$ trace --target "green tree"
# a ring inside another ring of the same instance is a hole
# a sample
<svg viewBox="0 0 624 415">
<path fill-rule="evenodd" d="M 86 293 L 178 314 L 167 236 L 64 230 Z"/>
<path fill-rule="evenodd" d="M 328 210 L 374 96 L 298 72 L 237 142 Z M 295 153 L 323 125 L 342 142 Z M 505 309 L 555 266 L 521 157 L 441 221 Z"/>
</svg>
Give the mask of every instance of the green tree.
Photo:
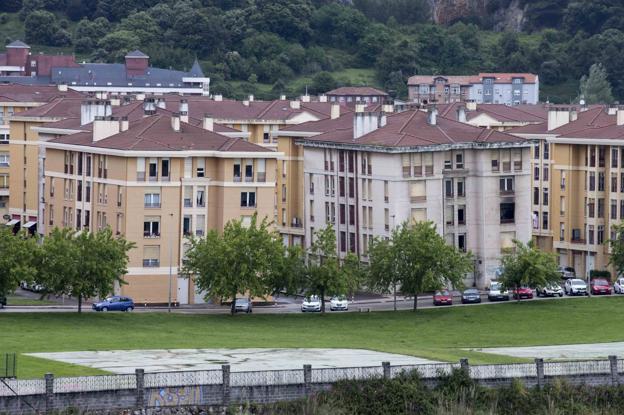
<svg viewBox="0 0 624 415">
<path fill-rule="evenodd" d="M 402 292 L 412 295 L 414 299 L 413 310 L 417 310 L 417 296 L 426 291 L 440 289 L 449 285 L 458 288 L 462 286 L 464 276 L 473 268 L 472 255 L 461 252 L 455 247 L 447 245 L 443 237 L 439 235 L 433 222 L 421 222 L 411 223 L 405 222 L 393 229 L 390 241 L 375 240 L 371 246 L 370 271 L 370 282 L 376 287 L 388 292 L 399 283 Z"/>
<path fill-rule="evenodd" d="M 114 61 L 121 61 L 127 53 L 139 47 L 140 43 L 139 37 L 132 32 L 124 30 L 120 30 L 109 33 L 98 42 L 98 47 L 104 51 L 105 55 L 103 58 Z"/>
<path fill-rule="evenodd" d="M 0 261 L 0 297 L 5 297 L 14 291 L 21 281 L 33 282 L 37 274 L 36 259 L 38 247 L 35 239 L 22 234 L 14 235 L 9 227 L 3 226 L 0 229 Z"/>
<path fill-rule="evenodd" d="M 319 295 L 321 302 L 321 312 L 325 313 L 325 296 L 352 293 L 358 288 L 362 273 L 359 265 L 359 261 L 355 255 L 350 253 L 341 261 L 337 254 L 336 237 L 335 231 L 332 225 L 328 224 L 325 228 L 315 231 L 312 243 L 307 253 L 307 261 L 305 269 L 298 284 L 307 295 Z"/>
<path fill-rule="evenodd" d="M 614 99 L 612 94 L 611 85 L 608 79 L 607 71 L 605 69 L 600 63 L 591 65 L 588 75 L 583 76 L 580 81 L 580 92 L 579 99 L 584 99 L 587 104 L 607 104 L 612 103 Z"/>
<path fill-rule="evenodd" d="M 124 284 L 123 275 L 127 273 L 128 253 L 135 245 L 120 237 L 114 237 L 110 228 L 93 232 L 85 232 L 79 233 L 69 228 L 61 229 L 56 228 L 44 239 L 38 260 L 39 273 L 37 280 L 45 287 L 46 292 L 58 295 L 69 295 L 78 299 L 78 313 L 82 311 L 83 300 L 94 297 L 103 297 L 112 293 L 116 284 Z"/>
<path fill-rule="evenodd" d="M 337 83 L 331 73 L 325 71 L 321 71 L 315 75 L 312 79 L 312 83 L 310 93 L 317 94 L 325 93 L 336 88 Z"/>
<path fill-rule="evenodd" d="M 246 294 L 253 297 L 266 295 L 272 292 L 276 282 L 280 280 L 285 253 L 284 247 L 278 233 L 270 230 L 271 223 L 265 218 L 260 222 L 255 214 L 247 227 L 241 220 L 228 221 L 221 235 L 215 230 L 209 231 L 204 239 L 191 239 L 191 245 L 182 274 L 193 278 L 198 288 L 205 293 L 205 298 L 224 298 L 232 300 L 231 313 L 235 313 L 237 294 Z"/>
<path fill-rule="evenodd" d="M 611 253 L 609 259 L 609 264 L 615 268 L 617 276 L 624 274 L 624 223 L 620 223 L 612 226 L 612 230 L 614 238 L 607 241 L 607 242 L 611 249 Z"/>
<path fill-rule="evenodd" d="M 24 23 L 25 31 L 25 38 L 26 42 L 30 43 L 54 46 L 63 46 L 71 44 L 71 38 L 67 32 L 61 28 L 55 15 L 50 12 L 42 10 L 37 10 L 28 14 Z"/>
<path fill-rule="evenodd" d="M 505 288 L 513 290 L 523 286 L 527 286 L 533 288 L 546 286 L 552 283 L 558 283 L 561 277 L 558 268 L 555 256 L 550 253 L 541 251 L 532 240 L 527 244 L 514 239 L 514 247 L 505 253 L 501 260 L 502 273 L 498 279 Z"/>
</svg>

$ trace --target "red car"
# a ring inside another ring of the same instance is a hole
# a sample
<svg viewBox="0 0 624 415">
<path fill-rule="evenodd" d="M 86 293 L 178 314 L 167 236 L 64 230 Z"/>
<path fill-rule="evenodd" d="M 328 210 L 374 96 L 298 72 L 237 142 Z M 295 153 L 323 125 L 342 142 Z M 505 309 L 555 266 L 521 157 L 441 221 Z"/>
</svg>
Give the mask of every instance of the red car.
<svg viewBox="0 0 624 415">
<path fill-rule="evenodd" d="M 533 297 L 533 291 L 531 288 L 527 287 L 520 287 L 518 288 L 513 290 L 513 298 L 516 299 L 523 299 L 521 298 L 532 299 Z"/>
<path fill-rule="evenodd" d="M 590 282 L 591 290 L 591 295 L 612 295 L 612 288 L 609 282 L 605 279 L 594 279 Z"/>
<path fill-rule="evenodd" d="M 447 290 L 439 290 L 441 291 L 436 291 L 433 297 L 433 303 L 435 306 L 448 305 L 452 305 L 452 301 L 453 302 L 451 293 Z"/>
</svg>

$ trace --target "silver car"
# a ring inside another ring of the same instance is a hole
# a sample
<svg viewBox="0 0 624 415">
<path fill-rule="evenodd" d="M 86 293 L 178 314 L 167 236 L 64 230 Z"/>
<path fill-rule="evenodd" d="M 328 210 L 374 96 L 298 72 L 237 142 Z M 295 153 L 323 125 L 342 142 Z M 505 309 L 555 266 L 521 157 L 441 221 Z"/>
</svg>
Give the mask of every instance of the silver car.
<svg viewBox="0 0 624 415">
<path fill-rule="evenodd" d="M 252 303 L 249 298 L 236 298 L 235 311 L 237 313 L 239 312 L 252 313 Z"/>
<path fill-rule="evenodd" d="M 342 295 L 343 296 L 335 296 L 331 298 L 330 303 L 330 310 L 333 311 L 347 311 L 348 309 L 348 302 L 346 296 Z"/>
<path fill-rule="evenodd" d="M 304 312 L 320 312 L 321 310 L 321 302 L 318 296 L 314 295 L 313 296 L 307 297 L 304 300 L 301 307 L 301 311 Z"/>
<path fill-rule="evenodd" d="M 579 279 L 573 278 L 575 279 L 570 279 L 566 280 L 564 288 L 566 294 L 571 296 L 574 295 L 588 295 L 587 285 L 585 281 Z"/>
</svg>

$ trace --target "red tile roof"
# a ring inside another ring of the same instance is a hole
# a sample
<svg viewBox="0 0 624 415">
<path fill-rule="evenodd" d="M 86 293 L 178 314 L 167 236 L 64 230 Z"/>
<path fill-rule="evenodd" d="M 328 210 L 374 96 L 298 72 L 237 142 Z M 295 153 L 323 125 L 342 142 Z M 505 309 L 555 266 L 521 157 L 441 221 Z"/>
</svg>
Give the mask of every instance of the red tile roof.
<svg viewBox="0 0 624 415">
<path fill-rule="evenodd" d="M 327 118 L 317 121 L 311 121 L 300 124 L 287 126 L 279 130 L 286 132 L 290 131 L 293 132 L 316 133 L 322 133 L 332 131 L 337 129 L 352 128 L 353 124 L 353 112 L 348 112 L 334 119 Z"/>
<path fill-rule="evenodd" d="M 352 125 L 309 138 L 310 141 L 317 141 L 387 147 L 412 147 L 467 143 L 509 143 L 524 142 L 525 140 L 511 135 L 493 130 L 476 127 L 447 118 L 438 115 L 436 125 L 430 125 L 428 121 L 429 113 L 419 110 L 411 110 L 388 116 L 386 125 L 357 139 L 353 140 L 353 129 Z"/>
<path fill-rule="evenodd" d="M 84 95 L 76 91 L 70 90 L 62 92 L 55 86 L 30 85 L 12 84 L 0 84 L 0 102 L 31 102 L 46 103 L 51 101 L 52 99 L 60 97 L 67 97 L 71 98 L 84 97 Z"/>
<path fill-rule="evenodd" d="M 326 95 L 341 96 L 388 96 L 387 92 L 371 87 L 363 86 L 361 87 L 340 87 L 330 91 L 326 92 Z"/>
<path fill-rule="evenodd" d="M 548 122 L 542 122 L 542 123 L 523 125 L 525 126 L 514 127 L 506 131 L 511 134 L 548 134 Z"/>
<path fill-rule="evenodd" d="M 80 117 L 81 109 L 81 104 L 85 97 L 73 98 L 55 98 L 48 103 L 16 114 L 16 116 L 23 117 L 31 117 L 35 118 L 40 117 L 57 117 L 61 118 L 68 117 Z"/>
<path fill-rule="evenodd" d="M 238 138 L 226 137 L 215 132 L 205 130 L 187 123 L 180 123 L 180 131 L 174 131 L 171 127 L 171 117 L 163 114 L 156 114 L 131 122 L 129 129 L 109 137 L 93 142 L 91 132 L 84 132 L 65 136 L 49 141 L 50 143 L 67 144 L 119 150 L 148 151 L 183 151 L 187 150 L 210 151 L 220 151 L 267 152 L 265 148 Z"/>
<path fill-rule="evenodd" d="M 561 137 L 577 137 L 590 138 L 593 133 L 598 129 L 616 124 L 616 115 L 608 115 L 606 107 L 601 106 L 599 107 L 594 107 L 582 112 L 577 112 L 577 119 L 551 131 L 552 134 L 555 134 Z"/>
</svg>

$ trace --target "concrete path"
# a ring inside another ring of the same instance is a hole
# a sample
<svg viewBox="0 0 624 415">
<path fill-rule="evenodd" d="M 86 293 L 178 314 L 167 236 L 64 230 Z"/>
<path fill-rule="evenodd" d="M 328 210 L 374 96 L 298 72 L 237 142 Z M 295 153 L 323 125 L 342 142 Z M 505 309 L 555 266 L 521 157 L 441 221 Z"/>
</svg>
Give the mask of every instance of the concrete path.
<svg viewBox="0 0 624 415">
<path fill-rule="evenodd" d="M 30 353 L 31 356 L 91 367 L 114 373 L 125 374 L 134 373 L 135 369 L 142 368 L 147 372 L 221 369 L 222 364 L 229 364 L 232 371 L 254 371 L 292 369 L 302 369 L 304 364 L 311 364 L 313 368 L 357 367 L 362 366 L 381 366 L 382 362 L 388 361 L 393 365 L 405 365 L 439 363 L 437 362 L 411 356 L 358 349 L 331 349 L 309 348 L 286 349 L 249 348 L 245 349 L 187 349 L 153 350 L 101 351 L 65 352 L 55 353 Z"/>
<path fill-rule="evenodd" d="M 615 355 L 624 359 L 624 342 L 612 342 L 610 343 L 580 344 L 572 345 L 542 346 L 520 347 L 487 348 L 479 349 L 472 349 L 470 350 L 487 353 L 523 358 L 563 359 L 587 359 L 606 358 L 610 355 Z"/>
</svg>

